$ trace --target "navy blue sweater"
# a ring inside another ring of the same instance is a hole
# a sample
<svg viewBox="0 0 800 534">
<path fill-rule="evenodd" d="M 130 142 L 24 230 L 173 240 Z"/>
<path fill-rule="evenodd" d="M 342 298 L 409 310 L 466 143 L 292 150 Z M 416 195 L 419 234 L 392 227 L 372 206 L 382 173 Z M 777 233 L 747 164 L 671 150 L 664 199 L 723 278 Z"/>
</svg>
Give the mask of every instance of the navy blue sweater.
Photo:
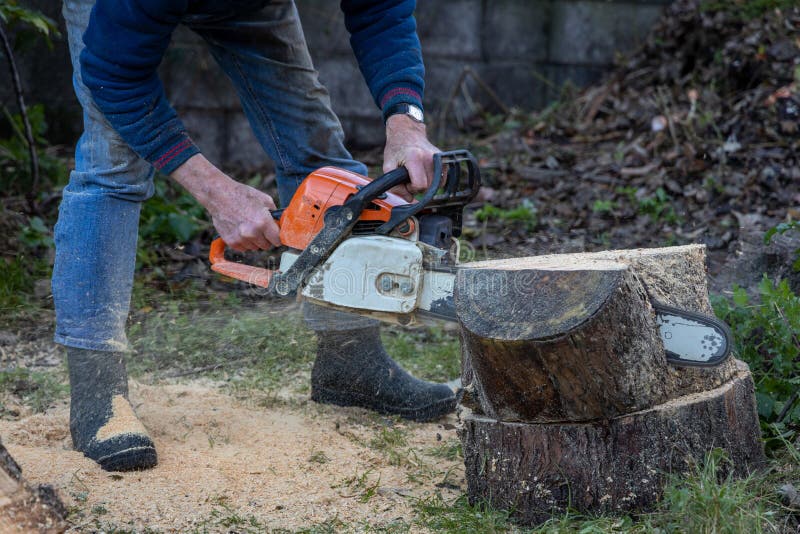
<svg viewBox="0 0 800 534">
<path fill-rule="evenodd" d="M 96 104 L 110 123 L 131 148 L 161 171 L 169 173 L 199 151 L 166 98 L 157 71 L 174 30 L 184 16 L 199 8 L 206 12 L 234 12 L 252 9 L 254 4 L 266 5 L 266 0 L 97 0 L 84 36 L 85 48 L 80 57 L 82 77 Z M 407 102 L 420 106 L 424 87 L 424 67 L 414 18 L 415 0 L 342 0 L 341 5 L 352 48 L 368 86 L 377 105 L 382 109 L 399 102 Z"/>
</svg>

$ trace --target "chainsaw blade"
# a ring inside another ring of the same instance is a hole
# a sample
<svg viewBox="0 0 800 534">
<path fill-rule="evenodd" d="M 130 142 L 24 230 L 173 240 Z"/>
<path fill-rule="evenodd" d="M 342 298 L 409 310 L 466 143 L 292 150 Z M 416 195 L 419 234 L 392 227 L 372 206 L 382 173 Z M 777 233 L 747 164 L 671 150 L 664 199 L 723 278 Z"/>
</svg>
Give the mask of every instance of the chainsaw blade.
<svg viewBox="0 0 800 534">
<path fill-rule="evenodd" d="M 654 301 L 655 319 L 664 346 L 666 359 L 671 365 L 680 366 L 712 367 L 722 363 L 729 357 L 732 339 L 729 327 L 717 318 L 673 307 Z M 426 270 L 423 274 L 422 292 L 417 314 L 425 318 L 457 322 L 453 294 L 456 268 L 437 270 Z"/>
<path fill-rule="evenodd" d="M 723 363 L 730 355 L 732 340 L 731 332 L 727 324 L 713 317 L 680 309 L 662 304 L 654 301 L 653 306 L 656 313 L 656 323 L 665 348 L 667 359 L 672 364 L 682 366 L 711 367 Z"/>
</svg>

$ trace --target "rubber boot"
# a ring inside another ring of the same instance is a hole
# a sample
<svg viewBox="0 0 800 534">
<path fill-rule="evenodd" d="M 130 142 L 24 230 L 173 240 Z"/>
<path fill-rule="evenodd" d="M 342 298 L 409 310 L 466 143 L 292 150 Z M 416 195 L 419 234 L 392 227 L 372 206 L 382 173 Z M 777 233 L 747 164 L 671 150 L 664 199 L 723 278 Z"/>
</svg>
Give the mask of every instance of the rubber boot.
<svg viewBox="0 0 800 534">
<path fill-rule="evenodd" d="M 383 414 L 391 414 L 418 421 L 425 421 L 437 418 L 454 411 L 456 403 L 454 392 L 446 385 L 427 382 L 415 378 L 399 366 L 385 351 L 381 341 L 378 326 L 356 330 L 336 331 L 317 331 L 318 341 L 317 357 L 312 370 L 312 401 L 343 406 L 357 406 L 367 408 Z"/>
<path fill-rule="evenodd" d="M 105 352 L 68 348 L 67 353 L 71 389 L 70 428 L 74 448 L 98 463 L 104 469 L 110 471 L 125 471 L 150 468 L 157 464 L 157 456 L 154 444 L 144 427 L 135 414 L 128 400 L 127 374 L 122 352 Z"/>
</svg>

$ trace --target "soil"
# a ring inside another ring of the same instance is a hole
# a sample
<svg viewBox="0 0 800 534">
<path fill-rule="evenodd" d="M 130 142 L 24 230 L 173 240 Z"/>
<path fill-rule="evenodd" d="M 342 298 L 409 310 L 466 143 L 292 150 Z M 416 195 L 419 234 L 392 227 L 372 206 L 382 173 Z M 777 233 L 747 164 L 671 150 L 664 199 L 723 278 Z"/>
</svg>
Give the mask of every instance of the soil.
<svg viewBox="0 0 800 534">
<path fill-rule="evenodd" d="M 215 515 L 233 511 L 240 516 L 251 515 L 266 526 L 296 529 L 336 518 L 345 523 L 387 524 L 398 519 L 411 520 L 411 496 L 420 496 L 433 489 L 455 496 L 464 472 L 462 462 L 428 458 L 440 470 L 454 470 L 444 488 L 435 488 L 436 478 L 425 484 L 410 482 L 407 466 L 391 465 L 384 454 L 368 445 L 374 431 L 364 410 L 323 406 L 301 400 L 267 408 L 246 406 L 220 391 L 214 384 L 198 382 L 151 386 L 131 382 L 131 402 L 154 439 L 159 453 L 159 466 L 147 471 L 110 474 L 72 448 L 68 428 L 68 407 L 65 403 L 40 414 L 0 422 L 0 436 L 31 484 L 54 484 L 67 505 L 86 511 L 72 516 L 72 532 L 90 531 L 112 518 L 116 528 L 149 528 L 167 532 L 183 532 L 206 525 Z M 454 417 L 434 423 L 401 425 L 408 431 L 408 446 L 422 452 L 454 436 Z M 367 487 L 377 484 L 373 496 L 367 499 L 364 488 L 346 481 L 367 473 Z"/>
<path fill-rule="evenodd" d="M 476 117 L 464 141 L 479 158 L 485 185 L 478 198 L 481 210 L 465 212 L 465 235 L 475 249 L 491 257 L 701 243 L 708 247 L 710 273 L 715 276 L 729 260 L 752 250 L 743 242 L 749 233 L 762 234 L 777 223 L 800 219 L 800 40 L 800 8 L 796 6 L 769 10 L 751 20 L 743 19 L 728 1 L 711 4 L 697 0 L 672 1 L 640 50 L 619 62 L 603 81 L 576 94 L 565 89 L 564 98 L 541 112 L 508 114 L 498 127 L 497 118 Z"/>
</svg>

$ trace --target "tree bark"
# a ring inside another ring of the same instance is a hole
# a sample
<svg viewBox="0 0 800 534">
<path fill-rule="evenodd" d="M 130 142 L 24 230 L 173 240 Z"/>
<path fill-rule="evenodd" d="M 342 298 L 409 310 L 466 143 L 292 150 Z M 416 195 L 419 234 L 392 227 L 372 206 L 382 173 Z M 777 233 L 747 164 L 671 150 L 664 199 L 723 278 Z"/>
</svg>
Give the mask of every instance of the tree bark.
<svg viewBox="0 0 800 534">
<path fill-rule="evenodd" d="M 705 255 L 703 246 L 678 247 L 529 257 L 467 264 L 459 271 L 456 283 L 456 311 L 462 326 L 463 384 L 469 384 L 482 413 L 499 420 L 537 422 L 606 419 L 651 407 L 672 398 L 717 387 L 732 377 L 735 367 L 731 359 L 717 368 L 678 368 L 667 364 L 651 304 L 652 299 L 690 311 L 713 314 L 708 300 L 705 276 Z"/>
<path fill-rule="evenodd" d="M 650 506 L 660 492 L 664 473 L 682 470 L 716 446 L 727 450 L 739 473 L 763 460 L 752 379 L 745 364 L 732 359 L 714 368 L 675 367 L 667 363 L 651 303 L 656 302 L 711 315 L 705 276 L 705 249 L 701 246 L 556 255 L 466 264 L 457 274 L 455 299 L 461 330 L 464 393 L 462 438 L 471 500 L 487 499 L 504 508 L 513 508 L 523 520 L 536 523 L 552 511 L 572 506 L 584 512 L 633 509 Z"/>
<path fill-rule="evenodd" d="M 554 514 L 563 513 L 569 507 L 588 513 L 623 512 L 650 508 L 659 498 L 667 473 L 682 473 L 703 460 L 705 453 L 713 448 L 724 449 L 731 461 L 731 467 L 736 475 L 745 476 L 764 460 L 758 429 L 759 423 L 753 400 L 753 382 L 748 369 L 743 365 L 730 381 L 710 391 L 686 395 L 652 408 L 600 422 L 531 424 L 504 422 L 471 413 L 462 414 L 463 426 L 459 432 L 463 443 L 469 496 L 472 501 L 488 501 L 497 508 L 513 510 L 521 521 L 531 524 L 542 522 Z"/>
<path fill-rule="evenodd" d="M 0 532 L 12 534 L 45 533 L 50 534 L 63 533 L 67 527 L 65 521 L 66 509 L 51 486 L 41 486 L 34 488 L 28 485 L 22 477 L 21 469 L 8 452 L 0 442 Z"/>
</svg>

